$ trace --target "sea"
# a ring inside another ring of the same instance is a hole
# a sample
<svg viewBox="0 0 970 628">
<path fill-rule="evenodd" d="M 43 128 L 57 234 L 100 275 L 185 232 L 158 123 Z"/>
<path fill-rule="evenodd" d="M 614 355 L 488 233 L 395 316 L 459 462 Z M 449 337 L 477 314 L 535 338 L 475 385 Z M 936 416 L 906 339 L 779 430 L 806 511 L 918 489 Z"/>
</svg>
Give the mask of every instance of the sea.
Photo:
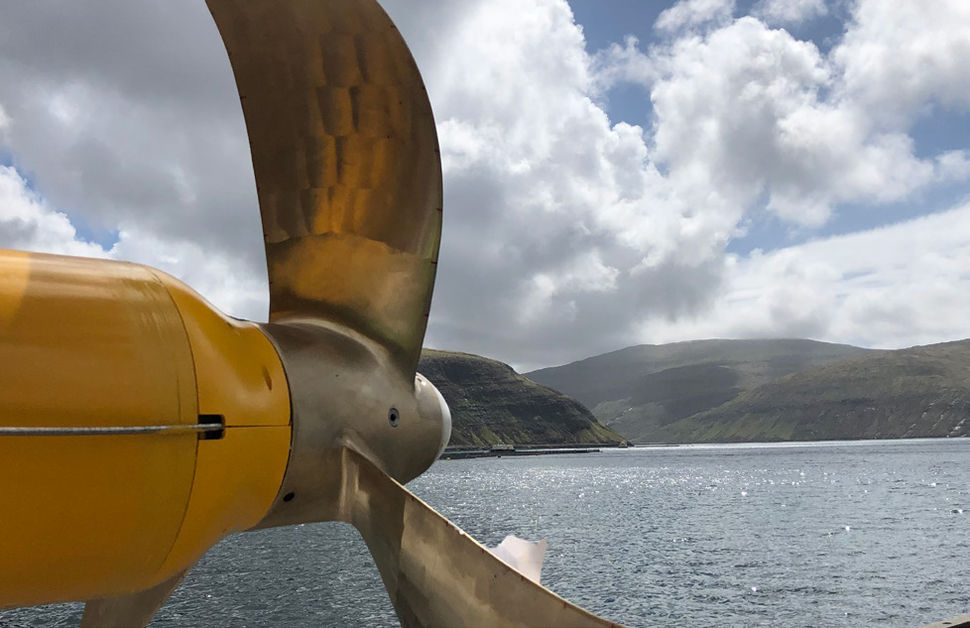
<svg viewBox="0 0 970 628">
<path fill-rule="evenodd" d="M 604 450 L 598 453 L 440 461 L 408 488 L 479 540 L 493 547 L 509 534 L 550 543 L 541 578 L 548 588 L 599 615 L 628 626 L 666 626 L 677 625 L 822 627 L 867 625 L 915 627 L 970 611 L 967 565 L 970 558 L 970 438 L 952 439 L 673 446 Z M 399 625 L 366 547 L 351 526 L 329 522 L 234 535 L 220 543 L 205 556 L 155 618 L 151 627 L 295 627 L 350 626 L 395 627 Z M 0 611 L 0 627 L 77 626 L 82 609 L 80 604 L 57 605 Z"/>
</svg>

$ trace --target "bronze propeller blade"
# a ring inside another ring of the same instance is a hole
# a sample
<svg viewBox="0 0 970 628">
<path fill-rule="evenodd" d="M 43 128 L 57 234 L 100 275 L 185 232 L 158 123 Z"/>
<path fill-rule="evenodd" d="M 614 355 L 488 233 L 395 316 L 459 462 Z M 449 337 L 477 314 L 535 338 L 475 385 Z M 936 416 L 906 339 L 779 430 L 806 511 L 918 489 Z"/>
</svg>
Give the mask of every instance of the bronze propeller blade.
<svg viewBox="0 0 970 628">
<path fill-rule="evenodd" d="M 371 552 L 402 624 L 406 628 L 436 626 L 461 627 L 530 627 L 547 626 L 604 628 L 617 625 L 594 615 L 560 597 L 516 571 L 494 556 L 484 547 L 398 483 L 355 452 L 344 449 L 344 474 L 347 499 L 344 515 L 361 533 Z"/>
<path fill-rule="evenodd" d="M 437 136 L 430 103 L 416 65 L 401 35 L 376 1 L 342 0 L 245 1 L 207 0 L 229 53 L 250 138 L 270 282 L 270 322 L 299 318 L 321 318 L 347 326 L 385 345 L 405 372 L 415 370 L 426 325 L 434 279 L 441 225 L 442 187 Z"/>
</svg>

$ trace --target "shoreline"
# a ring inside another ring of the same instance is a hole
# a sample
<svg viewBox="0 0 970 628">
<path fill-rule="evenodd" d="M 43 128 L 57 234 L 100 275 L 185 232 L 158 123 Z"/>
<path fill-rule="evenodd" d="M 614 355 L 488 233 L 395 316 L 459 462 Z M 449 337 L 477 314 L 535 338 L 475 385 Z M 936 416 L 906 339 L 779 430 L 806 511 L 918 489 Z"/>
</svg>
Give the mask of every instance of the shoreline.
<svg viewBox="0 0 970 628">
<path fill-rule="evenodd" d="M 592 453 L 600 453 L 604 450 L 634 450 L 681 449 L 685 450 L 732 449 L 777 449 L 828 446 L 860 446 L 882 444 L 886 445 L 935 441 L 970 442 L 970 435 L 957 437 L 931 437 L 852 439 L 797 440 L 777 441 L 741 441 L 686 443 L 650 443 L 630 444 L 625 446 L 612 444 L 560 445 L 556 444 L 515 446 L 511 445 L 498 445 L 490 447 L 460 447 L 448 448 L 439 455 L 438 460 L 462 459 L 492 457 Z"/>
<path fill-rule="evenodd" d="M 602 448 L 615 448 L 619 446 L 595 444 L 591 445 L 562 446 L 552 445 L 528 446 L 517 447 L 513 446 L 494 446 L 490 448 L 482 448 L 464 447 L 445 450 L 437 459 L 442 460 L 451 460 L 490 457 L 552 455 L 559 454 L 575 454 L 600 453 Z"/>
</svg>

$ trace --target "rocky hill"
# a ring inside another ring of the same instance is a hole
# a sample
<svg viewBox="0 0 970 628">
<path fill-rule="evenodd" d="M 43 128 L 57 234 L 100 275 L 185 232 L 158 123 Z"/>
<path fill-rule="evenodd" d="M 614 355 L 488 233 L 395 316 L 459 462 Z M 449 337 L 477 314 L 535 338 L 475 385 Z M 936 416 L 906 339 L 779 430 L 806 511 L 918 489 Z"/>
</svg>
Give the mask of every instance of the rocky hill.
<svg viewBox="0 0 970 628">
<path fill-rule="evenodd" d="M 425 349 L 422 354 L 418 370 L 438 388 L 448 403 L 452 413 L 453 427 L 450 446 L 484 446 L 502 443 L 521 445 L 570 444 L 619 444 L 626 439 L 598 422 L 586 407 L 566 395 L 534 382 L 518 374 L 507 364 L 473 355 Z"/>
<path fill-rule="evenodd" d="M 666 425 L 668 439 L 675 442 L 799 440 L 922 437 L 965 436 L 970 429 L 970 339 L 874 354 L 808 369 L 759 386 L 718 407 Z"/>
<path fill-rule="evenodd" d="M 681 420 L 715 408 L 763 385 L 804 369 L 879 352 L 849 346 L 801 339 L 731 340 L 717 339 L 631 347 L 561 366 L 526 373 L 529 378 L 563 392 L 586 404 L 600 421 L 635 442 L 669 442 L 692 438 L 689 428 L 672 432 L 669 426 Z"/>
</svg>

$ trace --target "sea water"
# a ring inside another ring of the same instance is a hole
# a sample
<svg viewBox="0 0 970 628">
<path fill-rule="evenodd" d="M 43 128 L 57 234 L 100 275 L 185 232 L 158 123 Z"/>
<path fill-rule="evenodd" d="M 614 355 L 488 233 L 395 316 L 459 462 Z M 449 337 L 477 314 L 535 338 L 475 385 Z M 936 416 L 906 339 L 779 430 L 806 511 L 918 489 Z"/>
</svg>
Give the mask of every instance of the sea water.
<svg viewBox="0 0 970 628">
<path fill-rule="evenodd" d="M 970 555 L 970 439 L 942 439 L 639 448 L 588 454 L 440 461 L 408 487 L 480 541 L 495 546 L 508 534 L 550 542 L 542 579 L 550 589 L 602 616 L 630 626 L 705 625 L 732 626 L 916 626 L 970 611 L 965 566 Z M 236 535 L 215 546 L 201 561 L 155 619 L 152 626 L 398 626 L 395 615 L 364 544 L 353 529 L 343 524 L 315 524 Z M 0 626 L 77 626 L 81 605 L 65 604 L 0 611 Z"/>
</svg>

